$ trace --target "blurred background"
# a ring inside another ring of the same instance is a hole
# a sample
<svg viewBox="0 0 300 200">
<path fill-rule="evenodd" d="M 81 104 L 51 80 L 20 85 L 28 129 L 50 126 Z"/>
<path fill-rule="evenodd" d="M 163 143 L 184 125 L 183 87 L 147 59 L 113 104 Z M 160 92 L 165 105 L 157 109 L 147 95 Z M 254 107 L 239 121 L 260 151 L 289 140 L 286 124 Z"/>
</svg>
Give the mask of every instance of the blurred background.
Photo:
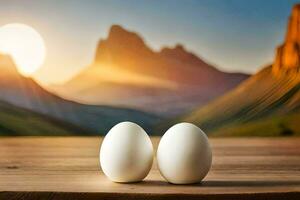
<svg viewBox="0 0 300 200">
<path fill-rule="evenodd" d="M 40 136 L 71 135 L 103 135 L 118 122 L 125 121 L 135 122 L 145 128 L 150 135 L 161 135 L 173 124 L 179 122 L 191 122 L 196 124 L 210 136 L 300 136 L 300 4 L 292 0 L 255 1 L 239 0 L 198 0 L 176 1 L 172 0 L 160 1 L 114 0 L 88 1 L 12 0 L 0 2 L 0 136 L 19 136 L 36 135 Z"/>
</svg>

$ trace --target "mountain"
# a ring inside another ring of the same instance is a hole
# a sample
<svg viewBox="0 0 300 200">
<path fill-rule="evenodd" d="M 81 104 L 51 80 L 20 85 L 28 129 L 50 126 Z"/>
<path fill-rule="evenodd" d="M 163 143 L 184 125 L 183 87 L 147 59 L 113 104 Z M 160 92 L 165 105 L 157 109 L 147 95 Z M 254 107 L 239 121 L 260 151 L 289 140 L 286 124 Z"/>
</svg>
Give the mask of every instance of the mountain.
<svg viewBox="0 0 300 200">
<path fill-rule="evenodd" d="M 248 77 L 248 75 L 237 73 L 227 73 L 220 71 L 185 49 L 182 45 L 177 45 L 173 48 L 166 47 L 157 52 L 149 48 L 144 41 L 137 33 L 129 31 L 118 25 L 113 25 L 110 30 L 107 38 L 99 42 L 93 63 L 72 79 L 65 84 L 61 86 L 52 87 L 52 89 L 62 96 L 73 100 L 90 104 L 100 104 L 129 107 L 165 116 L 173 116 L 180 113 L 186 112 L 197 106 L 202 105 L 223 94 L 233 88 Z"/>
<path fill-rule="evenodd" d="M 81 133 L 84 134 L 104 134 L 116 123 L 122 121 L 131 121 L 136 122 L 144 126 L 148 131 L 154 122 L 155 123 L 161 119 L 153 115 L 131 109 L 105 106 L 94 106 L 76 103 L 62 98 L 53 94 L 46 90 L 37 83 L 33 79 L 22 76 L 17 70 L 13 61 L 9 56 L 0 55 L 0 102 L 7 102 L 12 105 L 36 112 L 59 120 L 74 124 L 83 128 L 88 131 Z"/>
<path fill-rule="evenodd" d="M 51 136 L 56 135 L 62 136 L 71 135 L 79 135 L 85 132 L 86 130 L 66 122 L 37 113 L 33 112 L 29 110 L 14 106 L 5 102 L 0 101 L 0 135 L 19 136 L 24 136 L 47 135 Z"/>
<path fill-rule="evenodd" d="M 283 44 L 278 47 L 274 63 L 264 68 L 234 89 L 223 96 L 203 107 L 195 110 L 194 112 L 176 120 L 194 122 L 208 132 L 218 135 L 273 135 L 300 134 L 299 121 L 300 123 L 300 4 L 293 7 L 285 40 Z"/>
</svg>

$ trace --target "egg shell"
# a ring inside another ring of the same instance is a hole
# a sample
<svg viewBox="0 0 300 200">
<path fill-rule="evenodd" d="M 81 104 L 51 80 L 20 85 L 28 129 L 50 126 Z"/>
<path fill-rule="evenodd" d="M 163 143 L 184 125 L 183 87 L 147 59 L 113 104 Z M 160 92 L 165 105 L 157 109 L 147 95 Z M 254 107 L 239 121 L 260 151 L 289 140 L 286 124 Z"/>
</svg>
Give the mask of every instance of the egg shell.
<svg viewBox="0 0 300 200">
<path fill-rule="evenodd" d="M 180 123 L 171 127 L 163 136 L 160 141 L 157 152 L 157 161 L 160 172 L 165 179 L 169 182 L 175 184 L 185 184 L 198 183 L 206 176 L 210 169 L 212 161 L 212 153 L 210 145 L 207 137 L 201 129 L 194 125 L 190 123 Z"/>
<path fill-rule="evenodd" d="M 149 137 L 145 131 L 138 125 L 134 123 L 130 122 L 121 122 L 113 127 L 108 133 L 105 137 L 102 143 L 100 151 L 100 164 L 103 171 L 106 176 L 111 180 L 115 182 L 120 182 L 125 183 L 142 181 L 147 175 L 152 167 L 153 157 L 153 146 L 151 141 Z"/>
</svg>

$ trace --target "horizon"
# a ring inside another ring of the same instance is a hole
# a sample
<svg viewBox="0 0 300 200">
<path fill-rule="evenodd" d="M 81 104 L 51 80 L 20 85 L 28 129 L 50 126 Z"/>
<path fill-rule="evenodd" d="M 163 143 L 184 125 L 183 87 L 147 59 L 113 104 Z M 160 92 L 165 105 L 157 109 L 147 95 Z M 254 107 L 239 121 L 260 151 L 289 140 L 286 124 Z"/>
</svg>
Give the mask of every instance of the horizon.
<svg viewBox="0 0 300 200">
<path fill-rule="evenodd" d="M 45 1 L 41 2 L 32 0 L 24 2 L 14 1 L 3 2 L 0 11 L 0 26 L 11 23 L 23 23 L 31 26 L 39 32 L 45 40 L 47 52 L 45 63 L 34 75 L 36 79 L 44 84 L 57 84 L 66 81 L 93 62 L 98 41 L 107 37 L 108 29 L 114 24 L 118 24 L 130 31 L 138 33 L 149 47 L 156 51 L 166 46 L 172 47 L 179 43 L 184 45 L 187 50 L 194 53 L 203 60 L 223 71 L 234 72 L 254 73 L 267 64 L 271 63 L 275 55 L 274 49 L 283 42 L 288 18 L 292 8 L 296 1 L 275 1 L 271 3 L 256 1 L 241 1 L 233 0 L 225 3 L 221 1 L 196 1 L 180 2 L 166 1 L 162 2 L 154 1 L 150 2 L 146 1 L 94 1 L 87 3 L 78 1 L 64 2 Z"/>
</svg>

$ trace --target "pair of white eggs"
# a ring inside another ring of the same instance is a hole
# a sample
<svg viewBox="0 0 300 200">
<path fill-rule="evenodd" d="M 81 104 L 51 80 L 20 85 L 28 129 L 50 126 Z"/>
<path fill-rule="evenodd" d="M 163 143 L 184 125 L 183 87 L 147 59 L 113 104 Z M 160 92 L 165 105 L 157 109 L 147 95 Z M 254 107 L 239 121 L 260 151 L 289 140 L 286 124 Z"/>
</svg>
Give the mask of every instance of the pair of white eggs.
<svg viewBox="0 0 300 200">
<path fill-rule="evenodd" d="M 200 182 L 207 174 L 211 166 L 212 160 L 212 154 L 208 139 L 204 132 L 195 125 L 188 123 L 180 123 L 171 127 L 162 137 L 158 146 L 157 153 L 157 158 L 158 168 L 162 176 L 169 182 L 175 184 L 188 184 Z M 131 122 L 122 122 L 113 127 L 104 138 L 100 151 L 100 161 L 101 167 L 105 175 L 112 181 L 126 183 L 142 181 L 148 174 L 152 166 L 154 154 L 153 146 L 149 136 L 139 125 Z"/>
</svg>

